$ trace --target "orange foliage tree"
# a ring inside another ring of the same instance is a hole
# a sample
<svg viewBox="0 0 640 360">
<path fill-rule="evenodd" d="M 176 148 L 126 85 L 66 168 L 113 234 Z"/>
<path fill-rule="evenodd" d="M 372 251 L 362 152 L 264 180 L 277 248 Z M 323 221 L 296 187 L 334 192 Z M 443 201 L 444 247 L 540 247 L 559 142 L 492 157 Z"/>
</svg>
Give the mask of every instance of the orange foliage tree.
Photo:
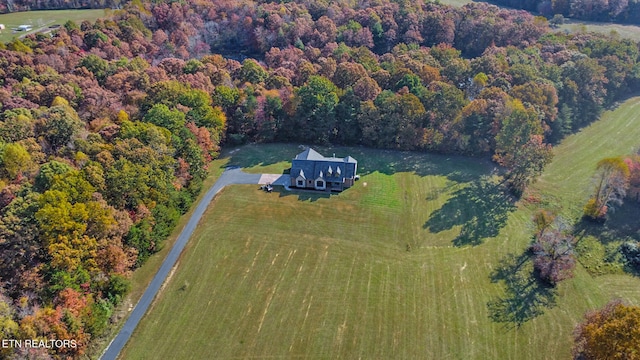
<svg viewBox="0 0 640 360">
<path fill-rule="evenodd" d="M 640 307 L 624 305 L 620 300 L 614 300 L 601 309 L 587 313 L 584 322 L 578 325 L 574 332 L 575 344 L 573 350 L 574 359 L 588 360 L 593 359 L 618 359 L 633 360 L 640 359 Z"/>
</svg>

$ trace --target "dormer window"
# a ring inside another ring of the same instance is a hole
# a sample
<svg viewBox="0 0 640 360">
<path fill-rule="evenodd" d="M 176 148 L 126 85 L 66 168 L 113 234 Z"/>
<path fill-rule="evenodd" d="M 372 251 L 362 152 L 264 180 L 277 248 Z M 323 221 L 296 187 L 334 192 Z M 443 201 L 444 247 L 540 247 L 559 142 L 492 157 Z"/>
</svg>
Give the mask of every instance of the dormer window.
<svg viewBox="0 0 640 360">
<path fill-rule="evenodd" d="M 333 170 L 331 166 L 330 165 L 327 171 L 328 176 L 333 176 Z"/>
<path fill-rule="evenodd" d="M 337 167 L 336 172 L 337 175 L 335 176 L 341 176 L 341 171 L 340 167 Z"/>
</svg>

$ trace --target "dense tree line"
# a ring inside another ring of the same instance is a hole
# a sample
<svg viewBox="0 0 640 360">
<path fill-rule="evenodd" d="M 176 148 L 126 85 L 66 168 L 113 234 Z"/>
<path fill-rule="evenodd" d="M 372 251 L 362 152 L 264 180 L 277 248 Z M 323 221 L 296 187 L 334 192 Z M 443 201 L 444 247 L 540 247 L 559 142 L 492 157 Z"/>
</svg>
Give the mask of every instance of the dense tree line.
<svg viewBox="0 0 640 360">
<path fill-rule="evenodd" d="M 381 1 L 374 4 L 304 1 L 286 3 L 186 0 L 178 2 L 130 2 L 108 19 L 78 24 L 68 22 L 51 36 L 39 33 L 0 46 L 0 316 L 6 316 L 2 330 L 7 338 L 55 337 L 80 339 L 82 346 L 65 355 L 80 355 L 86 343 L 103 331 L 113 310 L 128 289 L 128 273 L 156 251 L 198 193 L 208 165 L 223 143 L 294 141 L 310 143 L 357 144 L 380 148 L 456 153 L 491 157 L 506 169 L 505 181 L 519 194 L 553 156 L 549 144 L 596 119 L 603 109 L 638 86 L 638 45 L 630 41 L 593 34 L 562 35 L 550 33 L 546 21 L 522 11 L 512 11 L 481 3 L 456 8 L 437 4 Z M 541 271 L 550 248 L 540 248 Z"/>
<path fill-rule="evenodd" d="M 577 19 L 591 21 L 611 22 L 635 24 L 640 24 L 640 2 L 636 0 L 524 0 L 489 0 L 488 2 L 516 9 L 522 9 L 541 14 L 547 16 L 560 15 Z"/>
<path fill-rule="evenodd" d="M 77 356 L 84 352 L 87 344 L 107 327 L 114 308 L 128 291 L 130 272 L 161 247 L 182 213 L 186 212 L 199 191 L 209 163 L 217 154 L 226 124 L 225 114 L 212 101 L 211 77 L 227 66 L 227 61 L 218 56 L 203 58 L 196 63 L 170 58 L 154 57 L 150 33 L 140 22 L 124 20 L 77 24 L 69 22 L 53 37 L 38 35 L 0 46 L 1 80 L 0 87 L 0 306 L 8 320 L 2 322 L 3 339 L 75 339 L 78 347 L 48 354 L 60 356 Z M 33 356 L 47 357 L 47 349 L 39 349 Z M 15 355 L 27 356 L 24 348 Z"/>
</svg>

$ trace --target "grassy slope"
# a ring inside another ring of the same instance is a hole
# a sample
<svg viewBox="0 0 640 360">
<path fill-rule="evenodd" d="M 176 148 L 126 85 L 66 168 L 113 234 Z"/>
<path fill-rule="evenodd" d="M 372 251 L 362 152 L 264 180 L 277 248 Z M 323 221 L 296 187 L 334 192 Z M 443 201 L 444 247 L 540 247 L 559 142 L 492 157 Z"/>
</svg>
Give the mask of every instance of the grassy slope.
<svg viewBox="0 0 640 360">
<path fill-rule="evenodd" d="M 491 216 L 509 218 L 499 235 L 477 246 L 452 247 L 452 241 L 465 225 L 476 222 L 487 209 L 482 196 L 468 196 L 469 180 L 489 171 L 478 161 L 380 151 L 369 163 L 362 156 L 375 153 L 355 148 L 366 176 L 351 190 L 327 198 L 306 194 L 265 194 L 252 186 L 227 187 L 214 202 L 183 256 L 178 269 L 125 350 L 124 358 L 139 359 L 169 358 L 184 359 L 212 356 L 219 358 L 250 357 L 372 358 L 507 359 L 568 359 L 571 330 L 585 310 L 600 306 L 614 296 L 639 304 L 638 279 L 621 274 L 592 278 L 580 267 L 575 278 L 560 285 L 555 307 L 543 308 L 544 314 L 517 327 L 491 321 L 486 303 L 504 295 L 502 285 L 491 283 L 489 274 L 508 253 L 520 254 L 528 241 L 530 210 L 524 207 Z M 602 157 L 628 152 L 640 137 L 640 99 L 633 98 L 599 122 L 566 140 L 557 149 L 557 156 L 535 188 L 549 204 L 566 204 L 565 216 L 578 215 L 595 162 Z M 230 161 L 253 166 L 260 172 L 261 163 L 272 172 L 287 165 L 276 160 L 299 150 L 295 147 L 253 146 L 241 149 Z M 260 152 L 267 161 L 258 161 Z M 372 171 L 377 165 L 383 172 Z"/>
<path fill-rule="evenodd" d="M 41 27 L 47 27 L 55 24 L 62 25 L 68 20 L 76 21 L 78 24 L 84 20 L 94 21 L 97 19 L 105 16 L 107 10 L 99 9 L 91 9 L 89 10 L 50 10 L 38 11 L 20 12 L 0 15 L 0 23 L 4 24 L 5 28 L 0 35 L 0 42 L 8 42 L 17 37 L 29 33 L 34 33 Z M 33 25 L 34 30 L 26 33 L 20 32 L 13 34 L 11 29 L 23 24 Z"/>
<path fill-rule="evenodd" d="M 632 98 L 614 111 L 605 111 L 601 121 L 596 122 L 581 131 L 565 139 L 560 146 L 555 149 L 555 159 L 548 167 L 535 188 L 544 195 L 544 199 L 550 206 L 555 207 L 562 203 L 564 215 L 572 219 L 576 219 L 581 216 L 583 206 L 591 194 L 591 176 L 594 174 L 597 162 L 603 158 L 631 154 L 640 147 L 640 102 L 639 98 Z"/>
</svg>

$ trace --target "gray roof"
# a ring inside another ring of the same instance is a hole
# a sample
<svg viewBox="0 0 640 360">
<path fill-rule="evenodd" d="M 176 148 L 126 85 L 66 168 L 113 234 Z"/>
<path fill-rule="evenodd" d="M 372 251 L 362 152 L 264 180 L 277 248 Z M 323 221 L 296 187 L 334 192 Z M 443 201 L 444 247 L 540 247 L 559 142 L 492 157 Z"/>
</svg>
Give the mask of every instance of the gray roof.
<svg viewBox="0 0 640 360">
<path fill-rule="evenodd" d="M 337 162 L 354 163 L 358 163 L 353 157 L 349 156 L 343 158 L 331 157 L 326 157 L 322 155 L 313 149 L 312 148 L 308 148 L 296 156 L 293 160 L 305 160 L 322 161 Z"/>
<path fill-rule="evenodd" d="M 353 157 L 350 156 L 348 156 L 344 158 L 344 162 L 351 163 L 357 163 L 357 159 L 356 161 Z"/>
<path fill-rule="evenodd" d="M 326 158 L 320 154 L 313 149 L 311 148 L 307 148 L 306 150 L 299 154 L 294 158 L 297 160 L 323 160 Z"/>
<path fill-rule="evenodd" d="M 346 178 L 353 178 L 357 170 L 357 161 L 350 156 L 342 158 L 332 157 L 325 157 L 320 154 L 311 148 L 308 148 L 293 159 L 292 163 L 291 176 L 296 178 L 302 174 L 302 178 L 311 179 L 325 178 L 329 181 L 340 181 Z"/>
</svg>

